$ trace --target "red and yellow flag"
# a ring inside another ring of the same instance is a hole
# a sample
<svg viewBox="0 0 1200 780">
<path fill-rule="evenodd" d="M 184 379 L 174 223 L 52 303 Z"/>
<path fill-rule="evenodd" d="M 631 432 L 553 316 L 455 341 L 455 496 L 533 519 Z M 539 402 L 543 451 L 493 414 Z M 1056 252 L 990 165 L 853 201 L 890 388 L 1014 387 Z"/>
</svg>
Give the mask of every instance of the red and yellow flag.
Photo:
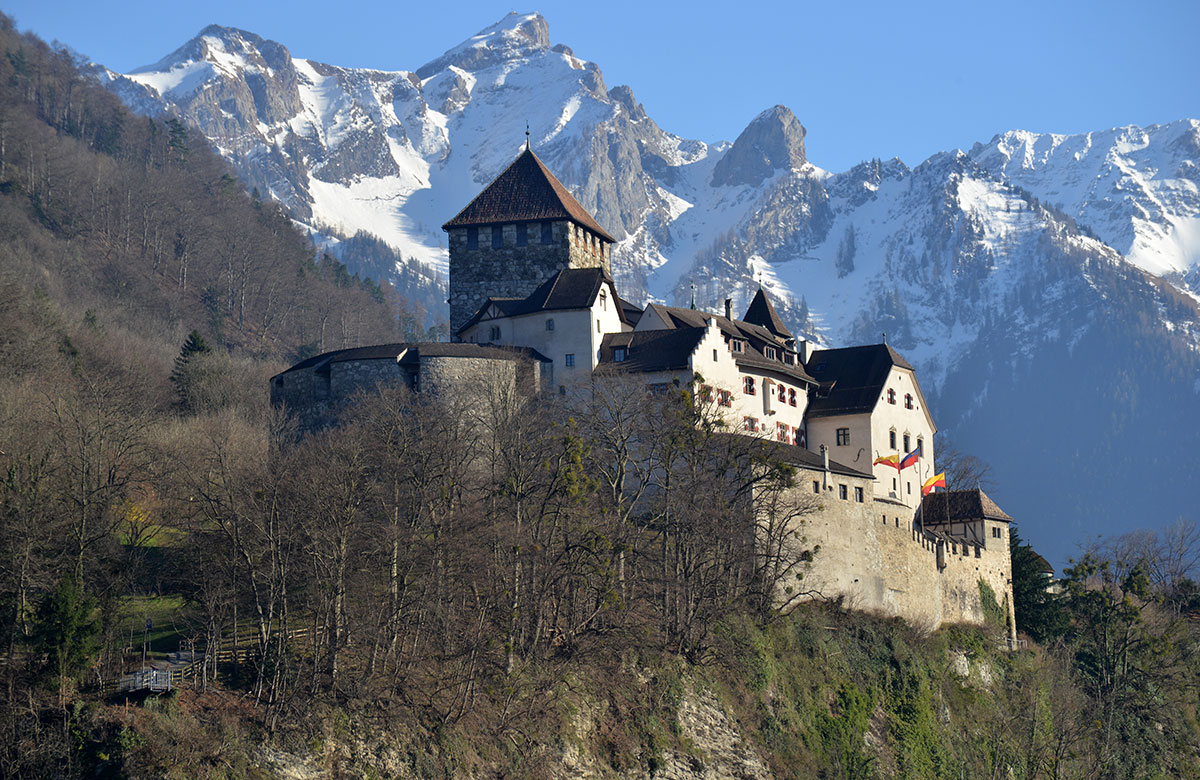
<svg viewBox="0 0 1200 780">
<path fill-rule="evenodd" d="M 933 476 L 924 482 L 922 489 L 922 496 L 929 494 L 936 487 L 946 488 L 945 476 L 944 472 Z"/>
<path fill-rule="evenodd" d="M 877 457 L 873 463 L 873 465 L 879 465 L 881 464 L 889 466 L 898 470 L 900 469 L 899 458 L 898 454 L 894 454 L 887 456 L 883 456 Z"/>
</svg>

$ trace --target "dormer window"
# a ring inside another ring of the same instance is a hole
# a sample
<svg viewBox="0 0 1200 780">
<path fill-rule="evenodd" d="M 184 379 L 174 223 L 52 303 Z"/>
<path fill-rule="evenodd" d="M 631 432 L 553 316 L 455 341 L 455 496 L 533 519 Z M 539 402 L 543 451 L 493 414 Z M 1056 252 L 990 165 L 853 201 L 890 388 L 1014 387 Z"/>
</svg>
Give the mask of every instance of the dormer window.
<svg viewBox="0 0 1200 780">
<path fill-rule="evenodd" d="M 767 359 L 772 360 L 777 359 L 777 352 L 775 348 L 767 345 L 764 349 L 764 355 Z"/>
<path fill-rule="evenodd" d="M 730 341 L 731 351 L 739 354 L 743 352 L 743 344 L 740 340 L 734 339 Z"/>
<path fill-rule="evenodd" d="M 616 347 L 613 352 L 613 356 L 614 362 L 622 362 L 626 360 L 627 356 L 627 351 L 625 347 Z"/>
<path fill-rule="evenodd" d="M 906 409 L 914 409 L 913 398 L 912 394 L 905 394 L 905 403 L 904 405 Z"/>
<path fill-rule="evenodd" d="M 890 405 L 895 405 L 896 401 L 896 394 L 894 389 L 887 389 L 887 400 Z"/>
<path fill-rule="evenodd" d="M 478 227 L 469 227 L 466 229 L 467 247 L 469 249 L 478 249 Z"/>
</svg>

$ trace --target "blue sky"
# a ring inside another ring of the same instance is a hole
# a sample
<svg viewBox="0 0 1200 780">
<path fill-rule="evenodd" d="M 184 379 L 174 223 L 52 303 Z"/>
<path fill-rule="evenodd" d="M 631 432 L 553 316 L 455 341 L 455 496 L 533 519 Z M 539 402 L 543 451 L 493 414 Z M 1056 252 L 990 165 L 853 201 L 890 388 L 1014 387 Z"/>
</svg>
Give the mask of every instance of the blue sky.
<svg viewBox="0 0 1200 780">
<path fill-rule="evenodd" d="M 1200 81 L 1195 36 L 1200 27 L 1200 2 L 1189 0 L 1042 2 L 757 2 L 668 4 L 614 0 L 605 3 L 545 2 L 521 8 L 471 0 L 414 3 L 318 2 L 310 0 L 276 3 L 218 0 L 196 3 L 16 0 L 3 6 L 21 28 L 63 43 L 116 70 L 128 70 L 160 59 L 211 23 L 244 28 L 285 44 L 294 54 L 341 65 L 412 70 L 511 11 L 540 11 L 548 20 L 552 42 L 570 45 L 577 55 L 599 63 L 609 86 L 629 84 L 652 117 L 669 132 L 708 141 L 733 139 L 758 112 L 779 102 L 791 108 L 808 130 L 807 150 L 813 163 L 836 172 L 867 158 L 897 156 L 913 166 L 938 150 L 968 147 L 1008 128 L 1067 133 L 1200 116 Z"/>
</svg>

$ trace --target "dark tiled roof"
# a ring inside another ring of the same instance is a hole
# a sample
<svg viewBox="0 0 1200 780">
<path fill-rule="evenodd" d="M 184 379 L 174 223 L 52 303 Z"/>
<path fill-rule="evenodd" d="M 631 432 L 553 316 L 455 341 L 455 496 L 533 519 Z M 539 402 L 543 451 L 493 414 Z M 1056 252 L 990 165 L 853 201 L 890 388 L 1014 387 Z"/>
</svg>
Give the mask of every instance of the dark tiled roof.
<svg viewBox="0 0 1200 780">
<path fill-rule="evenodd" d="M 912 366 L 887 344 L 880 344 L 845 348 L 814 351 L 805 369 L 823 388 L 809 401 L 808 414 L 815 417 L 869 412 L 873 410 L 882 392 L 891 368 L 895 366 L 912 370 Z"/>
<path fill-rule="evenodd" d="M 618 301 L 623 315 L 626 322 L 632 326 L 636 326 L 643 312 L 642 308 L 618 296 Z"/>
<path fill-rule="evenodd" d="M 527 149 L 458 214 L 443 226 L 444 230 L 457 227 L 546 220 L 571 219 L 610 243 L 615 241 L 557 179 L 531 150 Z"/>
<path fill-rule="evenodd" d="M 986 519 L 1011 522 L 1012 518 L 981 490 L 973 489 L 933 493 L 924 497 L 921 506 L 922 522 L 927 525 L 937 525 L 952 522 Z"/>
<path fill-rule="evenodd" d="M 774 456 L 794 465 L 807 469 L 820 471 L 824 469 L 824 460 L 822 455 L 800 446 L 787 444 L 773 440 L 763 439 L 763 445 L 768 447 Z M 828 464 L 831 473 L 873 480 L 876 479 L 872 473 L 860 471 L 839 463 L 831 459 Z"/>
<path fill-rule="evenodd" d="M 744 322 L 761 326 L 765 328 L 781 339 L 789 340 L 794 338 L 781 320 L 764 291 L 760 288 L 753 299 L 743 318 Z"/>
<path fill-rule="evenodd" d="M 704 327 L 638 331 L 605 335 L 600 349 L 600 364 L 627 372 L 648 372 L 687 369 L 689 365 L 689 358 L 704 335 Z M 625 360 L 620 362 L 613 361 L 613 350 L 617 347 L 624 347 L 627 351 Z"/>
<path fill-rule="evenodd" d="M 726 337 L 748 341 L 753 351 L 734 356 L 738 365 L 773 371 L 814 384 L 818 384 L 797 360 L 797 364 L 789 365 L 777 360 L 767 359 L 761 352 L 763 346 L 770 345 L 781 351 L 788 350 L 782 339 L 761 325 L 735 320 L 699 310 L 650 304 L 645 311 L 655 311 L 669 328 L 684 328 L 705 327 L 706 320 L 715 320 L 720 329 Z"/>
<path fill-rule="evenodd" d="M 444 342 L 426 342 L 422 343 L 396 343 L 359 347 L 327 352 L 304 360 L 286 369 L 283 373 L 312 368 L 321 369 L 332 363 L 371 360 L 396 360 L 404 353 L 401 363 L 415 363 L 422 357 L 469 357 L 512 360 L 529 359 L 550 362 L 547 358 L 533 349 Z"/>
<path fill-rule="evenodd" d="M 562 269 L 540 285 L 535 291 L 525 298 L 489 298 L 480 308 L 456 333 L 460 333 L 483 319 L 489 307 L 494 305 L 509 317 L 544 311 L 580 309 L 591 307 L 605 282 L 612 285 L 612 280 L 604 270 L 599 268 Z M 617 311 L 627 323 L 625 308 L 620 301 Z"/>
</svg>

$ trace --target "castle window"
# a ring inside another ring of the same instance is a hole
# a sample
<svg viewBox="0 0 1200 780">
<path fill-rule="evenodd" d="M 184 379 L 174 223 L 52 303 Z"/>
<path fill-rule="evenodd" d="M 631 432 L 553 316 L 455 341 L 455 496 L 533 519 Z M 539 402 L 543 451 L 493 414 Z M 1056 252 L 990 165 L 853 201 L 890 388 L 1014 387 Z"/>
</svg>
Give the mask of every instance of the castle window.
<svg viewBox="0 0 1200 780">
<path fill-rule="evenodd" d="M 503 244 L 503 233 L 502 226 L 496 225 L 491 228 L 491 247 L 494 249 L 502 248 Z"/>
<path fill-rule="evenodd" d="M 887 394 L 887 400 L 889 404 L 895 405 L 896 401 L 896 392 L 892 389 L 888 389 Z"/>
<path fill-rule="evenodd" d="M 516 226 L 516 246 L 526 246 L 528 243 L 528 227 L 526 223 L 518 223 Z"/>
<path fill-rule="evenodd" d="M 703 402 L 709 402 L 712 398 L 712 387 L 708 385 L 701 385 L 698 392 L 698 398 Z M 618 348 L 622 352 L 623 354 L 623 348 Z"/>
<path fill-rule="evenodd" d="M 720 390 L 719 405 L 726 407 L 732 407 L 732 392 L 725 390 Z"/>
<path fill-rule="evenodd" d="M 897 436 L 896 431 L 893 430 L 889 432 L 889 448 L 895 451 L 897 443 Z"/>
<path fill-rule="evenodd" d="M 756 395 L 756 385 L 754 377 L 744 377 L 744 393 L 747 395 Z"/>
<path fill-rule="evenodd" d="M 743 353 L 743 345 L 741 341 L 736 339 L 730 341 L 731 351 L 735 353 Z"/>
<path fill-rule="evenodd" d="M 814 494 L 820 494 L 820 485 L 819 481 L 812 481 L 813 490 Z"/>
<path fill-rule="evenodd" d="M 886 514 L 883 514 L 882 517 L 882 522 L 884 526 L 886 526 L 886 522 L 887 518 L 886 519 Z"/>
<path fill-rule="evenodd" d="M 767 359 L 774 360 L 777 358 L 777 353 L 775 347 L 765 346 L 764 349 L 764 355 Z"/>
<path fill-rule="evenodd" d="M 553 236 L 552 223 L 548 221 L 541 223 L 541 244 L 551 244 L 553 240 Z"/>
<path fill-rule="evenodd" d="M 553 318 L 549 318 L 546 322 L 546 331 L 553 331 L 555 327 Z"/>
<path fill-rule="evenodd" d="M 468 227 L 466 231 L 467 241 L 467 249 L 478 249 L 478 227 Z"/>
<path fill-rule="evenodd" d="M 492 326 L 490 329 L 490 339 L 494 341 L 495 340 L 499 340 L 501 335 L 501 330 L 499 326 Z"/>
<path fill-rule="evenodd" d="M 907 492 L 910 496 L 912 493 L 912 486 L 911 482 L 907 482 L 906 485 Z"/>
<path fill-rule="evenodd" d="M 913 396 L 910 394 L 905 394 L 905 409 L 913 409 L 914 407 L 913 400 Z"/>
<path fill-rule="evenodd" d="M 789 389 L 788 394 L 788 401 L 789 405 L 794 407 L 797 405 L 796 394 L 796 389 Z"/>
<path fill-rule="evenodd" d="M 566 367 L 575 367 L 575 353 L 566 353 L 564 361 Z"/>
<path fill-rule="evenodd" d="M 911 442 L 909 433 L 903 436 L 903 449 L 906 454 L 911 451 L 910 448 L 910 442 Z"/>
<path fill-rule="evenodd" d="M 842 446 L 849 445 L 850 441 L 850 428 L 838 428 L 836 431 L 836 441 L 837 445 Z"/>
<path fill-rule="evenodd" d="M 855 487 L 854 489 L 855 501 L 858 503 L 864 503 L 864 491 L 862 487 Z"/>
<path fill-rule="evenodd" d="M 981 555 L 981 548 L 977 546 L 976 548 L 975 546 L 975 557 L 980 559 Z"/>
<path fill-rule="evenodd" d="M 614 362 L 621 362 L 625 361 L 627 356 L 627 352 L 625 347 L 616 347 L 613 352 L 613 356 Z"/>
<path fill-rule="evenodd" d="M 717 349 L 713 349 L 713 360 L 714 362 L 718 362 L 719 358 L 718 357 L 718 351 Z"/>
<path fill-rule="evenodd" d="M 842 500 L 848 500 L 848 486 L 844 484 L 839 484 L 839 498 Z"/>
<path fill-rule="evenodd" d="M 1001 538 L 1002 534 L 1001 533 L 1001 529 L 998 527 L 994 527 L 992 530 L 992 536 L 995 538 Z"/>
<path fill-rule="evenodd" d="M 916 448 L 920 456 L 924 457 L 923 448 L 923 439 L 918 436 Z"/>
<path fill-rule="evenodd" d="M 786 443 L 789 441 L 789 426 L 783 423 L 777 423 L 777 440 Z"/>
<path fill-rule="evenodd" d="M 744 430 L 750 432 L 758 432 L 758 422 L 757 418 L 750 416 L 745 416 L 743 422 Z"/>
<path fill-rule="evenodd" d="M 598 318 L 596 321 L 596 329 L 597 333 L 602 333 L 601 321 Z"/>
<path fill-rule="evenodd" d="M 607 295 L 605 290 L 601 290 L 599 296 L 600 304 L 602 310 L 606 310 Z"/>
</svg>

